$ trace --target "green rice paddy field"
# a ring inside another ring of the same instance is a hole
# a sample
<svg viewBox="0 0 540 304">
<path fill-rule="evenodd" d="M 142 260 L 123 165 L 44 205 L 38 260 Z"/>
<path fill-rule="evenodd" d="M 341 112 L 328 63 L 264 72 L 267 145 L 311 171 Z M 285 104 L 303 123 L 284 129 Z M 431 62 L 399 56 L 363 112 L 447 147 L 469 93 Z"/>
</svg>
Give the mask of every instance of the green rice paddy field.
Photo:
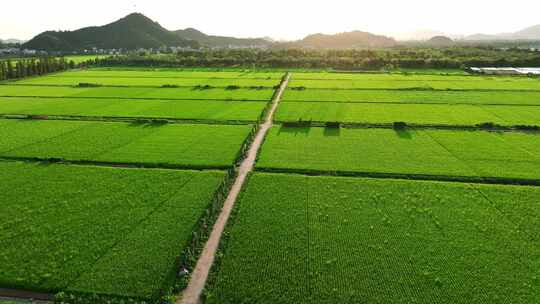
<svg viewBox="0 0 540 304">
<path fill-rule="evenodd" d="M 4 97 L 51 97 L 74 98 L 126 98 L 149 99 L 178 100 L 223 100 L 246 101 L 260 101 L 267 102 L 271 100 L 274 91 L 271 89 L 249 89 L 227 90 L 223 88 L 204 89 L 188 88 L 161 88 L 105 87 L 92 88 L 72 87 L 42 86 L 34 86 L 18 85 L 18 83 L 12 83 L 15 85 L 0 85 L 0 101 L 9 100 Z"/>
<path fill-rule="evenodd" d="M 509 106 L 469 105 L 461 104 L 457 105 L 437 104 L 391 104 L 369 103 L 353 103 L 303 102 L 282 102 L 274 120 L 278 122 L 290 122 L 301 121 L 377 124 L 391 124 L 395 122 L 405 122 L 411 125 L 440 125 L 463 126 L 472 126 L 484 123 L 492 123 L 503 126 L 512 126 L 521 125 L 540 126 L 540 106 Z"/>
<path fill-rule="evenodd" d="M 204 294 L 204 303 L 524 303 L 540 303 L 540 186 L 517 186 L 513 183 L 540 184 L 540 134 L 533 126 L 540 126 L 540 82 L 539 78 L 474 76 L 423 71 L 409 74 L 325 73 L 294 73 L 260 152 L 255 167 L 233 211 Z M 59 293 L 58 299 L 70 303 L 162 303 L 177 281 L 182 255 L 198 237 L 199 226 L 213 207 L 243 150 L 285 73 L 265 71 L 129 67 L 77 70 L 0 84 L 0 195 L 0 287 Z M 363 128 L 341 127 L 292 127 L 298 121 L 364 124 Z M 527 130 L 486 131 L 470 128 L 485 123 L 503 126 L 528 125 Z M 401 130 L 388 127 L 397 121 L 409 125 Z M 101 84 L 96 87 L 79 87 L 80 83 Z M 205 222 L 204 229 L 212 229 L 211 223 Z"/>
<path fill-rule="evenodd" d="M 540 301 L 538 268 L 540 264 L 539 230 L 537 225 L 540 214 L 540 188 L 530 187 L 476 185 L 453 183 L 303 176 L 295 175 L 258 173 L 253 175 L 237 207 L 237 212 L 228 227 L 226 246 L 218 268 L 206 292 L 206 303 L 487 303 L 535 303 Z"/>
<path fill-rule="evenodd" d="M 191 78 L 153 77 L 141 77 L 115 76 L 113 72 L 111 77 L 87 76 L 84 73 L 79 76 L 72 76 L 64 77 L 62 74 L 31 78 L 17 81 L 18 84 L 47 85 L 53 85 L 74 86 L 83 83 L 88 83 L 106 86 L 122 86 L 145 87 L 160 87 L 166 85 L 185 87 L 208 86 L 223 88 L 229 86 L 252 87 L 260 87 L 272 88 L 279 83 L 279 79 L 257 79 L 235 78 Z"/>
<path fill-rule="evenodd" d="M 66 291 L 126 296 L 142 299 L 156 298 L 174 282 L 176 259 L 190 239 L 192 230 L 207 207 L 214 192 L 224 177 L 224 173 L 216 171 L 197 172 L 191 171 L 152 170 L 29 164 L 14 162 L 0 162 L 0 169 L 2 201 L 0 205 L 0 243 L 2 247 L 0 254 L 0 286 L 52 292 Z"/>
<path fill-rule="evenodd" d="M 314 75 L 307 74 L 301 75 L 293 76 L 290 86 L 294 88 L 301 87 L 313 89 L 375 89 L 442 90 L 509 90 L 540 91 L 540 79 L 536 78 L 518 77 L 495 77 L 471 76 L 419 75 L 387 74 L 343 74 L 337 78 L 333 75 L 329 76 L 330 78 L 319 78 Z"/>
<path fill-rule="evenodd" d="M 261 152 L 257 167 L 261 169 L 337 172 L 382 173 L 453 176 L 488 177 L 540 179 L 540 171 L 532 168 L 540 168 L 540 136 L 535 133 L 470 131 L 434 130 L 410 130 L 398 131 L 390 129 L 371 129 L 295 128 L 275 126 L 271 129 Z"/>
<path fill-rule="evenodd" d="M 237 72 L 200 72 L 90 69 L 4 83 L 0 87 L 0 114 L 37 116 L 41 119 L 0 119 L 0 191 L 2 199 L 0 208 L 0 287 L 55 293 L 58 301 L 99 303 L 103 301 L 157 303 L 170 294 L 173 287 L 187 279 L 178 280 L 180 261 L 189 258 L 188 263 L 195 263 L 194 241 L 200 238 L 201 229 L 210 229 L 210 212 L 223 196 L 223 186 L 241 153 L 242 148 L 274 93 L 273 89 L 253 88 L 261 81 L 274 88 L 282 79 L 274 74 Z M 125 87 L 76 87 L 77 83 L 111 79 L 116 82 L 120 76 Z M 147 84 L 158 85 L 187 80 L 192 87 L 178 88 L 136 87 Z M 223 89 L 240 79 L 247 89 Z M 222 88 L 201 89 L 194 86 L 205 85 L 207 80 Z M 167 123 L 165 119 L 186 119 L 192 122 Z M 39 85 L 25 85 L 27 81 L 44 82 Z M 170 168 L 166 169 L 136 169 L 127 167 Z M 124 121 L 106 121 L 120 116 Z M 74 86 L 62 86 L 73 82 Z"/>
<path fill-rule="evenodd" d="M 399 90 L 357 90 L 353 89 L 343 90 L 319 89 L 313 89 L 297 90 L 291 89 L 287 90 L 282 101 L 287 102 L 291 101 L 326 102 L 390 103 L 437 104 L 474 104 L 491 105 L 495 104 L 510 105 L 540 105 L 540 92 L 508 91 L 496 92 L 496 94 L 490 91 L 445 91 Z"/>
<path fill-rule="evenodd" d="M 44 98 L 19 97 L 13 98 L 0 99 L 0 114 L 40 115 L 86 116 L 109 117 L 154 118 L 197 120 L 233 121 L 256 122 L 266 107 L 266 102 L 236 101 L 229 101 L 215 100 L 209 101 L 187 100 L 150 100 L 102 98 L 97 99 L 87 98 Z"/>
<path fill-rule="evenodd" d="M 251 131 L 251 125 L 225 125 L 151 124 L 104 122 L 78 121 L 43 121 L 21 120 L 0 120 L 0 153 L 0 157 L 49 159 L 54 158 L 69 161 L 90 161 L 114 163 L 125 163 L 190 167 L 228 168 L 232 166 L 243 143 Z"/>
</svg>

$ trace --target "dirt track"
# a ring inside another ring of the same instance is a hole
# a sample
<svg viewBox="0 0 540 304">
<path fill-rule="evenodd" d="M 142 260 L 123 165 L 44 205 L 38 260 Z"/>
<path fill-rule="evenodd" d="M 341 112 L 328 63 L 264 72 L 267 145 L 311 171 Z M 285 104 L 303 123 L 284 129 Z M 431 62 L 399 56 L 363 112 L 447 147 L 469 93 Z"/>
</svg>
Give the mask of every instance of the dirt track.
<svg viewBox="0 0 540 304">
<path fill-rule="evenodd" d="M 270 110 L 264 122 L 260 127 L 248 152 L 247 156 L 241 164 L 239 168 L 238 175 L 225 201 L 221 212 L 193 272 L 188 286 L 184 291 L 181 297 L 177 300 L 176 304 L 199 304 L 201 294 L 205 286 L 208 275 L 214 261 L 216 251 L 217 251 L 221 237 L 233 207 L 249 173 L 253 170 L 254 164 L 259 150 L 268 131 L 272 126 L 273 116 L 290 79 L 290 74 L 287 74 L 279 89 L 274 99 Z"/>
</svg>

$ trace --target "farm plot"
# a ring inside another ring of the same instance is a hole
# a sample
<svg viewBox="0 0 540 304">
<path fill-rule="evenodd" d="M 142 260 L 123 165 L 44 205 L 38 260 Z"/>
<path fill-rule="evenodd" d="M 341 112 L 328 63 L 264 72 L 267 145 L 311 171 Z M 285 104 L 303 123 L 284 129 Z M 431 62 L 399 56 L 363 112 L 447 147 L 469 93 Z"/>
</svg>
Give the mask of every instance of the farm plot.
<svg viewBox="0 0 540 304">
<path fill-rule="evenodd" d="M 148 300 L 155 300 L 173 285 L 178 267 L 178 258 L 191 238 L 193 229 L 210 204 L 214 194 L 224 177 L 224 173 L 211 171 L 201 172 L 191 171 L 130 169 L 55 165 L 47 166 L 15 162 L 0 162 L 0 190 L 2 197 L 0 208 L 0 286 L 50 292 L 69 291 L 79 293 L 126 297 Z"/>
<path fill-rule="evenodd" d="M 447 70 L 440 70 L 421 69 L 414 71 L 419 73 L 411 73 L 403 72 L 391 73 L 363 72 L 359 73 L 349 72 L 295 72 L 292 79 L 299 80 L 353 80 L 351 81 L 360 80 L 383 81 L 401 81 L 424 80 L 434 80 L 447 79 L 447 78 L 461 81 L 469 79 L 472 77 L 487 79 L 491 79 L 494 77 L 487 77 L 475 76 L 463 72 L 463 70 L 456 70 L 461 73 L 454 73 L 446 73 Z"/>
<path fill-rule="evenodd" d="M 229 101 L 165 100 L 115 99 L 69 98 L 39 98 L 27 97 L 5 98 L 0 97 L 0 114 L 76 116 L 118 117 L 141 118 L 161 118 L 206 121 L 231 121 L 256 122 L 266 107 L 266 103 L 262 102 L 238 101 Z"/>
<path fill-rule="evenodd" d="M 209 78 L 222 79 L 232 79 L 236 78 L 253 79 L 275 79 L 279 81 L 283 76 L 283 73 L 275 72 L 248 71 L 220 70 L 213 71 L 209 70 L 198 70 L 188 69 L 190 70 L 171 68 L 165 68 L 147 69 L 136 67 L 138 68 L 95 68 L 79 71 L 70 71 L 54 75 L 56 77 L 98 77 L 111 78 L 115 77 L 128 78 L 132 77 L 135 78 L 192 78 L 205 79 Z"/>
<path fill-rule="evenodd" d="M 495 93 L 484 91 L 441 91 L 389 90 L 339 90 L 317 89 L 310 89 L 300 90 L 290 89 L 285 92 L 282 102 L 295 101 L 323 102 L 393 103 L 448 104 L 486 104 L 491 105 L 495 104 L 508 105 L 540 105 L 540 92 L 529 92 L 517 91 L 513 92 L 505 91 Z"/>
<path fill-rule="evenodd" d="M 530 168 L 540 168 L 540 137 L 534 133 L 505 132 L 507 133 L 431 130 L 412 130 L 325 128 L 314 127 L 310 128 L 295 128 L 276 126 L 271 129 L 263 147 L 256 167 L 260 170 L 269 170 L 311 172 L 343 172 L 368 174 L 372 173 L 413 175 L 486 177 L 540 179 L 540 173 Z"/>
<path fill-rule="evenodd" d="M 252 176 L 245 192 L 238 204 L 237 214 L 229 226 L 224 254 L 207 290 L 206 303 L 508 303 L 535 303 L 540 301 L 538 273 L 538 258 L 540 249 L 521 227 L 527 227 L 529 233 L 538 234 L 538 211 L 526 217 L 529 208 L 539 205 L 540 191 L 535 187 L 492 186 L 479 192 L 472 184 L 321 177 L 309 177 L 297 175 L 278 175 L 258 173 Z M 493 197 L 500 199 L 498 203 L 512 209 L 515 216 L 525 216 L 527 222 L 522 225 L 505 216 L 489 201 Z M 517 193 L 526 194 L 524 198 L 515 203 L 505 202 L 505 196 L 512 196 Z"/>
<path fill-rule="evenodd" d="M 151 88 L 129 87 L 94 87 L 90 88 L 76 87 L 40 86 L 12 85 L 0 85 L 0 97 L 42 97 L 97 98 L 125 98 L 152 99 L 195 100 L 227 100 L 250 101 L 262 101 L 266 102 L 271 100 L 274 91 L 271 89 L 234 89 L 234 90 L 222 88 L 203 89 L 189 88 Z"/>
<path fill-rule="evenodd" d="M 323 88 L 334 89 L 386 89 L 431 90 L 509 90 L 540 91 L 540 80 L 532 78 L 520 77 L 493 77 L 471 76 L 452 76 L 430 75 L 368 74 L 356 74 L 348 79 L 302 79 L 300 72 L 294 75 L 289 86 L 294 88 L 303 87 L 313 89 L 319 89 Z"/>
<path fill-rule="evenodd" d="M 176 86 L 185 87 L 206 86 L 222 88 L 230 86 L 248 87 L 261 87 L 272 88 L 280 83 L 278 79 L 253 79 L 231 78 L 224 79 L 212 78 L 167 78 L 145 77 L 115 77 L 112 71 L 109 77 L 87 77 L 83 75 L 76 77 L 62 77 L 51 75 L 20 80 L 16 82 L 17 84 L 34 85 L 42 85 L 75 86 L 84 83 L 107 86 L 149 87 Z"/>
<path fill-rule="evenodd" d="M 297 102 L 282 102 L 279 107 L 275 119 L 279 122 L 296 121 L 333 122 L 375 124 L 391 124 L 395 122 L 405 122 L 412 125 L 447 125 L 470 126 L 489 122 L 504 126 L 527 125 L 540 125 L 540 106 L 501 106 L 457 105 L 415 104 L 394 104 L 360 103 Z"/>
<path fill-rule="evenodd" d="M 227 168 L 232 166 L 243 143 L 253 128 L 249 125 L 226 125 L 148 124 L 100 122 L 64 121 L 44 121 L 10 120 L 0 122 L 0 157 L 48 159 L 54 158 L 70 161 L 80 161 L 116 163 L 126 163 L 178 167 Z"/>
</svg>

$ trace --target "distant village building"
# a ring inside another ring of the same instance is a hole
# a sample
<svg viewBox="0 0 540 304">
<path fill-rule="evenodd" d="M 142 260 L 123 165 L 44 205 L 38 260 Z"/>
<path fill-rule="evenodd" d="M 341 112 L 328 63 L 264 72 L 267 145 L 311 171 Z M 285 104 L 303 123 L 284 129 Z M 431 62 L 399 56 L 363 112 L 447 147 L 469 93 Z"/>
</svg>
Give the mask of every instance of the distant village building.
<svg viewBox="0 0 540 304">
<path fill-rule="evenodd" d="M 468 69 L 470 72 L 489 75 L 540 75 L 540 68 L 517 68 L 505 67 L 499 68 L 493 67 L 481 68 L 473 67 Z"/>
</svg>

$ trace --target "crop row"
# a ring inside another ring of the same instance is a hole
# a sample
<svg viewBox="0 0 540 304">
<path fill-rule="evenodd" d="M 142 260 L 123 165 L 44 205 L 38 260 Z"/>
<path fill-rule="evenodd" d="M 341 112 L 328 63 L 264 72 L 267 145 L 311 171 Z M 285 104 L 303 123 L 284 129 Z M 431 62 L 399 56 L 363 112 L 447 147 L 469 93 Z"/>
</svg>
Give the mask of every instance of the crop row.
<svg viewBox="0 0 540 304">
<path fill-rule="evenodd" d="M 6 85 L 0 85 L 0 96 L 23 97 L 59 97 L 82 98 L 124 98 L 189 100 L 227 100 L 250 101 L 262 101 L 266 102 L 270 100 L 273 94 L 273 89 L 240 89 L 230 90 L 222 88 L 203 89 L 185 88 L 149 88 L 127 87 L 68 87 L 46 86 Z"/>
<path fill-rule="evenodd" d="M 219 101 L 169 100 L 165 101 L 161 100 L 99 99 L 71 98 L 34 98 L 28 97 L 4 98 L 0 97 L 0 114 L 47 115 L 115 117 L 163 118 L 174 119 L 220 121 L 239 121 L 252 122 L 257 121 L 267 105 L 263 102 L 239 101 Z"/>
<path fill-rule="evenodd" d="M 468 177 L 482 177 L 540 179 L 540 172 L 532 168 L 540 168 L 540 136 L 535 133 L 507 132 L 463 131 L 433 130 L 414 130 L 323 128 L 316 127 L 306 128 L 293 128 L 282 126 L 276 126 L 271 129 L 263 147 L 256 167 L 260 170 L 276 169 L 290 171 L 309 171 L 375 173 L 391 173 L 409 175 L 422 175 Z"/>
<path fill-rule="evenodd" d="M 540 231 L 537 224 L 540 217 L 540 188 L 532 187 L 472 185 L 457 183 L 425 182 L 346 178 L 310 177 L 295 175 L 275 175 L 258 173 L 252 176 L 245 192 L 238 204 L 234 220 L 229 224 L 223 256 L 207 290 L 205 303 L 473 303 L 538 303 L 540 299 L 536 257 L 540 255 L 540 248 L 536 245 Z"/>
<path fill-rule="evenodd" d="M 181 167 L 226 168 L 232 166 L 242 145 L 252 128 L 250 125 L 211 125 L 118 123 L 113 122 L 53 121 L 19 120 L 0 120 L 0 157 L 20 158 L 55 159 L 74 161 L 83 161 L 136 164 Z"/>
<path fill-rule="evenodd" d="M 154 299 L 172 285 L 179 255 L 192 236 L 192 230 L 207 207 L 214 193 L 224 176 L 224 172 L 207 172 L 107 168 L 57 165 L 44 166 L 17 162 L 0 162 L 2 203 L 0 207 L 0 286 L 52 292 L 66 291 Z"/>
<path fill-rule="evenodd" d="M 405 122 L 409 124 L 424 125 L 454 125 L 461 126 L 466 125 L 470 126 L 485 123 L 492 123 L 504 126 L 529 125 L 540 125 L 540 106 L 464 105 L 430 104 L 392 104 L 370 103 L 339 103 L 317 102 L 281 102 L 275 117 L 275 121 L 301 121 L 334 122 L 374 124 L 391 124 L 395 122 Z"/>
</svg>

